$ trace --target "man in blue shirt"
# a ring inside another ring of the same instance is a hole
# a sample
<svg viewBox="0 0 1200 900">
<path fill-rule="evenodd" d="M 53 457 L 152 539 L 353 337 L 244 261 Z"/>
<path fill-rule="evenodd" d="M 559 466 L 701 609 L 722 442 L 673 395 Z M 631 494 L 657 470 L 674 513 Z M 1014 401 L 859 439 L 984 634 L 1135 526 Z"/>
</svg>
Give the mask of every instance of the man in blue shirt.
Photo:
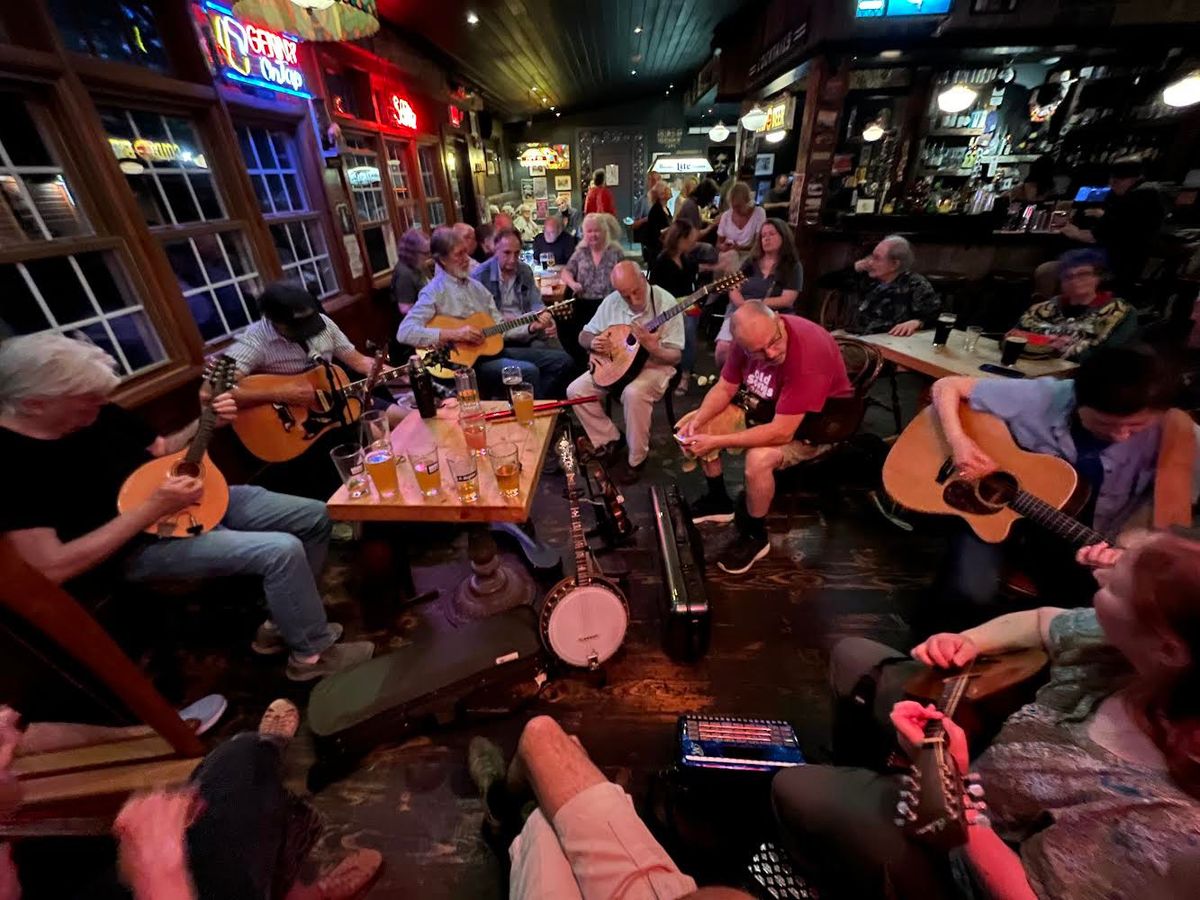
<svg viewBox="0 0 1200 900">
<path fill-rule="evenodd" d="M 1028 451 L 1056 456 L 1072 463 L 1091 496 L 1077 517 L 1114 543 L 1151 502 L 1163 432 L 1162 421 L 1176 387 L 1166 376 L 1157 358 L 1143 347 L 1103 347 L 1081 365 L 1074 381 L 1044 378 L 1029 381 L 946 377 L 933 384 L 933 404 L 961 476 L 978 479 L 998 466 L 963 430 L 959 415 L 961 403 L 1004 420 L 1017 444 Z M 937 623 L 940 631 L 959 623 L 970 626 L 995 614 L 1001 573 L 1006 564 L 1014 563 L 1032 579 L 1043 598 L 1059 606 L 1086 605 L 1097 588 L 1089 570 L 1074 561 L 1074 547 L 1026 522 L 1019 522 L 1012 538 L 1001 544 L 984 543 L 963 525 L 952 541 L 949 560 L 940 577 L 938 615 L 951 619 Z M 1193 471 L 1193 504 L 1200 473 Z M 1090 560 L 1096 551 L 1089 548 L 1079 558 Z"/>
</svg>

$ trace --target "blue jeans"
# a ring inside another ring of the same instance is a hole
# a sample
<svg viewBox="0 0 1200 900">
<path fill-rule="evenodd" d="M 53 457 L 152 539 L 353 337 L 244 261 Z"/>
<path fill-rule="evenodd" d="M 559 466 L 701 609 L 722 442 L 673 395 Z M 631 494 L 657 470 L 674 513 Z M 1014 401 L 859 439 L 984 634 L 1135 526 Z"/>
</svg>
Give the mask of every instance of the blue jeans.
<svg viewBox="0 0 1200 900">
<path fill-rule="evenodd" d="M 134 550 L 125 563 L 125 576 L 134 581 L 176 578 L 184 579 L 240 575 L 261 575 L 270 615 L 293 654 L 306 656 L 322 652 L 333 643 L 317 581 L 326 557 L 332 527 L 323 502 L 274 493 L 257 486 L 231 486 L 229 508 L 220 525 L 208 533 L 185 539 L 157 539 Z"/>
<path fill-rule="evenodd" d="M 548 347 L 529 346 L 525 347 L 506 347 L 501 355 L 477 361 L 475 368 L 481 392 L 484 396 L 507 399 L 507 393 L 502 381 L 502 369 L 506 366 L 517 366 L 521 371 L 523 380 L 532 385 L 536 398 L 562 399 L 573 372 L 573 359 L 564 351 Z"/>
<path fill-rule="evenodd" d="M 693 316 L 684 314 L 685 340 L 685 345 L 682 355 L 680 367 L 681 371 L 689 374 L 693 372 L 698 349 L 698 339 L 700 316 Z"/>
</svg>

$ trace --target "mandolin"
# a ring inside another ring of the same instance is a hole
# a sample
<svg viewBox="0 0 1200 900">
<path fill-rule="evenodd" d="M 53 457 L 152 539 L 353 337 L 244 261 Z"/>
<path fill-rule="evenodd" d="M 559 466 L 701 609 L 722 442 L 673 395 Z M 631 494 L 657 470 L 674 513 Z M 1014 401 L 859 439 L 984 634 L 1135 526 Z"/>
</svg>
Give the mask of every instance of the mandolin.
<svg viewBox="0 0 1200 900">
<path fill-rule="evenodd" d="M 504 333 L 532 323 L 545 313 L 556 316 L 568 310 L 574 300 L 568 299 L 516 318 L 497 322 L 487 313 L 482 311 L 465 318 L 442 315 L 435 315 L 425 326 L 431 329 L 450 330 L 466 326 L 473 326 L 483 332 L 484 342 L 475 345 L 458 342 L 447 342 L 441 346 L 449 349 L 449 358 L 452 363 L 465 367 L 471 367 L 480 357 L 499 356 L 504 350 Z M 435 350 L 441 348 L 427 348 L 417 351 L 433 376 L 442 379 L 454 378 L 453 368 L 445 365 Z"/>
<path fill-rule="evenodd" d="M 884 488 L 899 505 L 916 512 L 960 516 L 985 542 L 998 543 L 1007 537 L 1014 522 L 1023 516 L 1075 546 L 1087 546 L 1108 540 L 1063 510 L 1078 507 L 1087 490 L 1081 488 L 1076 470 L 1067 461 L 1053 456 L 1028 452 L 1018 446 L 1004 422 L 995 416 L 973 410 L 965 404 L 959 408 L 964 431 L 998 464 L 998 470 L 976 480 L 959 477 L 950 449 L 933 408 L 927 408 L 909 424 L 890 450 L 882 471 Z"/>
<path fill-rule="evenodd" d="M 217 423 L 217 415 L 207 403 L 200 414 L 197 430 L 188 447 L 177 452 L 147 462 L 134 471 L 123 484 L 117 498 L 117 509 L 123 513 L 139 506 L 149 499 L 169 476 L 195 477 L 203 480 L 203 493 L 198 503 L 148 526 L 146 532 L 158 537 L 192 537 L 211 530 L 222 520 L 228 508 L 229 490 L 225 479 L 207 455 L 207 449 Z M 215 362 L 208 383 L 213 398 L 230 390 L 235 381 L 236 365 L 232 357 L 222 356 Z"/>
<path fill-rule="evenodd" d="M 604 337 L 609 349 L 602 353 L 594 351 L 590 353 L 589 367 L 595 384 L 612 392 L 619 393 L 640 373 L 649 356 L 648 352 L 639 344 L 629 324 L 617 324 L 606 329 L 597 337 Z M 689 308 L 712 294 L 724 292 L 746 281 L 746 276 L 739 272 L 724 277 L 677 301 L 675 305 L 656 316 L 647 320 L 637 319 L 648 332 L 655 332 L 674 317 L 686 312 Z M 651 297 L 653 296 L 653 287 L 647 287 Z"/>
<path fill-rule="evenodd" d="M 315 405 L 296 405 L 278 402 L 241 408 L 232 428 L 241 442 L 254 456 L 266 462 L 283 462 L 297 458 L 309 449 L 317 439 L 332 429 L 355 423 L 362 415 L 369 379 L 351 382 L 344 369 L 335 364 L 317 366 L 294 376 L 261 374 L 244 376 L 240 382 L 243 387 L 257 391 L 272 392 L 307 384 L 316 392 Z M 390 382 L 406 374 L 403 368 L 377 373 L 372 387 Z"/>
</svg>

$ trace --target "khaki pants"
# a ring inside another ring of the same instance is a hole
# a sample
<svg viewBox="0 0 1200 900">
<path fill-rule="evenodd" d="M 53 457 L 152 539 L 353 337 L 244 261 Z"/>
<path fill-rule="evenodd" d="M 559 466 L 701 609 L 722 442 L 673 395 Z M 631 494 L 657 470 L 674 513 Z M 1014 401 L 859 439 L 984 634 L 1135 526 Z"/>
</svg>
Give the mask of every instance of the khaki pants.
<svg viewBox="0 0 1200 900">
<path fill-rule="evenodd" d="M 629 464 L 634 467 L 645 461 L 649 451 L 649 435 L 654 404 L 663 397 L 674 371 L 673 367 L 649 363 L 622 392 L 621 399 L 624 415 Z M 595 447 L 620 439 L 620 431 L 604 411 L 603 402 L 578 405 L 573 409 Z M 567 388 L 567 397 L 571 399 L 594 394 L 604 398 L 608 392 L 597 386 L 588 372 L 573 381 Z"/>
</svg>

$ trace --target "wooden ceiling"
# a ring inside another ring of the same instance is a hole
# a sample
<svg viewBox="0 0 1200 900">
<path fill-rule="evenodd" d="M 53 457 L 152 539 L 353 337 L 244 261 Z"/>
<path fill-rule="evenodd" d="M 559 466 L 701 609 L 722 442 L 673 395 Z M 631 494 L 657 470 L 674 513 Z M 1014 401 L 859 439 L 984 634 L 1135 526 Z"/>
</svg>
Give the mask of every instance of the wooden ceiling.
<svg viewBox="0 0 1200 900">
<path fill-rule="evenodd" d="M 432 0 L 379 0 L 380 19 L 418 37 L 446 56 L 469 87 L 479 89 L 488 107 L 506 118 L 524 118 L 555 107 L 560 111 L 573 110 L 618 99 L 665 90 L 670 83 L 682 94 L 692 73 L 708 58 L 714 27 L 724 18 L 745 4 L 746 0 Z M 477 25 L 467 23 L 470 11 L 478 17 Z"/>
</svg>

